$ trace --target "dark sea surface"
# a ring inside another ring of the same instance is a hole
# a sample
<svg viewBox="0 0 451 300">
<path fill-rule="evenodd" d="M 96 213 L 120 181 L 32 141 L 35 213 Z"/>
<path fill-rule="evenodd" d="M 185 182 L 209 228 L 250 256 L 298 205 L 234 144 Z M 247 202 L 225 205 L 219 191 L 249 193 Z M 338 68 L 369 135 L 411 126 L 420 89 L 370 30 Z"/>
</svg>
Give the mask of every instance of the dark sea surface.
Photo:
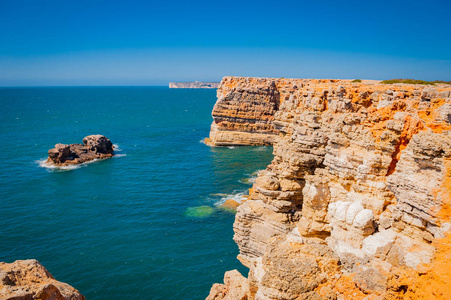
<svg viewBox="0 0 451 300">
<path fill-rule="evenodd" d="M 211 111 L 216 100 L 216 90 L 170 89 L 163 87 L 54 87 L 50 88 L 0 88 L 0 261 L 12 262 L 19 259 L 36 258 L 59 280 L 74 286 L 89 299 L 205 299 L 213 282 L 222 282 L 224 272 L 236 268 L 246 276 L 247 270 L 237 261 L 238 248 L 232 239 L 234 214 L 218 208 L 219 204 L 232 197 L 238 198 L 250 187 L 249 178 L 255 177 L 255 172 L 266 167 L 272 158 L 272 147 L 210 148 L 199 141 L 208 136 L 211 122 Z M 111 159 L 86 164 L 76 168 L 54 169 L 46 167 L 44 163 L 48 150 L 58 143 L 81 143 L 83 137 L 91 134 L 104 134 L 117 146 L 117 156 Z"/>
</svg>

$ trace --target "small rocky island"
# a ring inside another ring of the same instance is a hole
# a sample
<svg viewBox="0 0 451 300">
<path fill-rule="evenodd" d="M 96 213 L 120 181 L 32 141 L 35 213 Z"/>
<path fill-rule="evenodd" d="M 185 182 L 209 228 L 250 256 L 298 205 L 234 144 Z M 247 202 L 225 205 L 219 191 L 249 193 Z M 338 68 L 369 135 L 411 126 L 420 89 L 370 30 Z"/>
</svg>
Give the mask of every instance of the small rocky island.
<svg viewBox="0 0 451 300">
<path fill-rule="evenodd" d="M 103 159 L 112 157 L 114 154 L 114 148 L 112 142 L 106 137 L 102 135 L 88 135 L 83 140 L 83 144 L 56 144 L 54 148 L 48 151 L 49 156 L 46 162 L 58 166 L 63 166 L 79 164 L 97 159 Z"/>
</svg>

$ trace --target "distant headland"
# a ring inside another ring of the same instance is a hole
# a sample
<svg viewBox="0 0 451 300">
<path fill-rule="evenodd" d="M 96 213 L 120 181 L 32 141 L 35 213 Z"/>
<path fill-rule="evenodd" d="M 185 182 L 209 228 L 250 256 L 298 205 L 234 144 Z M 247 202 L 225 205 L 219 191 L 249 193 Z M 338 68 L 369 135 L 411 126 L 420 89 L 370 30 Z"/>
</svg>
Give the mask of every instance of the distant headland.
<svg viewBox="0 0 451 300">
<path fill-rule="evenodd" d="M 219 84 L 219 82 L 202 82 L 197 81 L 193 82 L 170 82 L 169 84 L 169 88 L 209 88 L 214 89 L 218 88 Z"/>
</svg>

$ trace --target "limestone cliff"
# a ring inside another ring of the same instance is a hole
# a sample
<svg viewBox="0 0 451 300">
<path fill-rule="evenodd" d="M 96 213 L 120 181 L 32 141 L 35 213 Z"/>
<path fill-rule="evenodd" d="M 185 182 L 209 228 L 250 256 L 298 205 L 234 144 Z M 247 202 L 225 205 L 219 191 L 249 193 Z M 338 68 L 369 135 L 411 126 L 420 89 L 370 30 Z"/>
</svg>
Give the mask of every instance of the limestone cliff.
<svg viewBox="0 0 451 300">
<path fill-rule="evenodd" d="M 385 85 L 375 81 L 354 82 L 343 80 L 320 80 L 241 78 L 225 77 L 218 91 L 218 102 L 213 111 L 214 123 L 222 131 L 233 130 L 244 132 L 243 127 L 250 128 L 249 132 L 268 129 L 271 123 L 279 133 L 274 144 L 274 159 L 266 169 L 260 172 L 247 201 L 238 208 L 234 225 L 234 239 L 240 249 L 239 260 L 250 269 L 248 279 L 235 272 L 226 272 L 225 285 L 215 285 L 207 299 L 381 299 L 421 298 L 425 295 L 422 287 L 433 286 L 430 298 L 446 299 L 451 277 L 450 259 L 444 253 L 449 252 L 451 204 L 451 85 L 441 84 L 433 86 L 400 84 Z M 258 111 L 268 112 L 259 119 Z M 252 120 L 244 125 L 240 120 Z M 216 132 L 212 129 L 214 145 Z"/>
<path fill-rule="evenodd" d="M 8 263 L 0 262 L 0 299 L 9 300 L 30 300 L 34 299 L 45 300 L 85 300 L 85 297 L 78 291 L 69 285 L 58 281 L 36 260 L 19 260 L 12 263 Z"/>
<path fill-rule="evenodd" d="M 278 133 L 273 123 L 274 115 L 278 111 L 280 100 L 280 92 L 274 81 L 262 78 L 228 77 L 224 77 L 219 86 L 217 92 L 217 101 L 213 109 L 212 115 L 214 120 L 211 126 L 210 136 L 206 141 L 207 144 L 214 146 L 247 145 L 272 145 Z"/>
</svg>

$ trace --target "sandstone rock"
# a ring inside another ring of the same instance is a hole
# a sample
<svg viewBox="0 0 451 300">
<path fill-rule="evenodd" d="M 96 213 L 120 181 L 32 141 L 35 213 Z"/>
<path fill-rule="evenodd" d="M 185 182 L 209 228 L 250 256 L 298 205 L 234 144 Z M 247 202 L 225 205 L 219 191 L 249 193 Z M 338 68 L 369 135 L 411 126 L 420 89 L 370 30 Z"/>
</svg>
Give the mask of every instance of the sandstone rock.
<svg viewBox="0 0 451 300">
<path fill-rule="evenodd" d="M 445 174 L 445 158 L 450 157 L 451 147 L 451 138 L 443 134 L 421 132 L 414 135 L 406 148 L 402 153 L 400 159 L 397 163 L 395 172 L 387 178 L 387 183 L 390 190 L 394 193 L 398 200 L 397 210 L 399 210 L 405 222 L 421 229 L 425 227 L 425 223 L 437 224 L 436 215 L 441 205 L 441 195 L 436 193 L 437 188 L 440 188 Z"/>
<path fill-rule="evenodd" d="M 365 252 L 360 249 L 354 247 L 350 244 L 342 240 L 338 240 L 333 238 L 328 238 L 327 241 L 328 246 L 338 254 L 343 269 L 348 272 L 353 272 L 357 271 L 358 267 L 367 263 L 369 259 Z"/>
<path fill-rule="evenodd" d="M 345 222 L 346 221 L 347 211 L 349 207 L 352 203 L 351 202 L 337 201 L 338 202 L 331 203 L 329 206 L 329 214 L 330 214 L 332 218 L 334 218 L 339 221 Z"/>
<path fill-rule="evenodd" d="M 227 77 L 222 84 L 221 93 L 214 113 L 213 135 L 224 135 L 227 142 L 248 140 L 247 144 L 255 143 L 245 134 L 260 134 L 270 122 L 279 133 L 273 141 L 274 159 L 264 172 L 259 174 L 248 200 L 238 208 L 234 224 L 235 240 L 240 250 L 239 260 L 249 268 L 250 299 L 296 299 L 328 297 L 347 298 L 364 298 L 365 292 L 369 298 L 385 297 L 387 275 L 394 269 L 402 267 L 417 273 L 420 265 L 433 262 L 435 238 L 446 236 L 451 229 L 447 205 L 451 203 L 449 190 L 451 163 L 451 128 L 448 111 L 451 104 L 451 86 L 437 83 L 433 88 L 416 85 L 399 84 L 389 85 L 373 81 L 354 83 L 344 80 L 321 80 Z M 332 252 L 340 263 L 334 268 L 323 268 L 322 256 L 318 248 Z M 263 101 L 267 106 L 259 122 L 257 110 L 263 110 Z M 320 276 L 312 279 L 310 274 L 315 272 Z M 279 99 L 278 106 L 269 99 Z M 300 278 L 295 278 L 294 273 L 301 274 Z"/>
<path fill-rule="evenodd" d="M 424 88 L 421 94 L 421 99 L 424 100 L 430 100 L 437 97 L 438 94 L 436 89 L 434 88 Z"/>
<path fill-rule="evenodd" d="M 224 278 L 224 284 L 217 284 L 213 285 L 209 295 L 205 300 L 247 300 L 249 296 L 249 284 L 247 279 L 243 276 L 237 270 L 233 270 L 225 273 Z"/>
<path fill-rule="evenodd" d="M 374 215 L 372 211 L 373 210 L 365 209 L 357 213 L 353 221 L 353 226 L 360 229 L 364 230 L 370 228 L 370 230 L 373 230 Z"/>
<path fill-rule="evenodd" d="M 279 181 L 277 179 L 266 172 L 263 173 L 265 174 L 260 174 L 260 175 L 256 180 L 256 184 L 260 187 L 267 190 L 274 191 L 279 189 L 280 185 Z"/>
<path fill-rule="evenodd" d="M 72 287 L 67 284 L 57 281 L 37 260 L 18 260 L 12 263 L 8 263 L 0 262 L 0 298 L 7 300 L 26 300 L 30 299 L 53 300 L 83 300 L 86 298 Z"/>
<path fill-rule="evenodd" d="M 236 201 L 232 199 L 228 199 L 226 202 L 221 205 L 221 207 L 226 208 L 224 209 L 236 210 L 240 204 Z"/>
<path fill-rule="evenodd" d="M 253 201 L 249 200 L 238 207 L 234 225 L 234 240 L 240 249 L 239 260 L 246 266 L 251 268 L 253 262 L 257 257 L 261 257 L 265 252 L 270 238 L 273 237 L 283 235 L 289 232 L 291 228 L 289 220 L 286 214 L 275 213 L 270 206 L 260 201 Z"/>
<path fill-rule="evenodd" d="M 362 204 L 358 202 L 352 202 L 354 203 L 350 204 L 346 212 L 346 223 L 350 224 L 349 225 L 353 224 L 355 218 L 364 208 Z"/>
<path fill-rule="evenodd" d="M 362 249 L 364 253 L 371 257 L 383 258 L 387 255 L 397 236 L 396 232 L 392 230 L 384 230 L 367 237 L 363 241 Z"/>
<path fill-rule="evenodd" d="M 218 99 L 213 109 L 212 115 L 214 120 L 211 128 L 210 137 L 210 143 L 214 146 L 245 145 L 272 145 L 278 133 L 273 124 L 274 116 L 279 107 L 280 101 L 280 97 L 278 89 L 273 81 L 255 79 L 255 81 L 247 78 L 231 77 L 225 77 L 221 82 L 217 90 Z M 256 87 L 254 84 L 261 80 L 261 84 Z"/>
<path fill-rule="evenodd" d="M 330 199 L 330 192 L 326 180 L 319 175 L 308 175 L 306 178 L 306 184 L 302 190 L 303 196 L 302 216 L 298 226 L 300 233 L 305 236 L 314 236 L 321 237 L 330 235 L 330 226 L 327 221 L 327 212 Z"/>
<path fill-rule="evenodd" d="M 293 245 L 287 242 L 283 242 L 269 249 L 263 258 L 263 265 L 265 269 L 265 275 L 261 278 L 260 286 L 256 295 L 256 299 L 308 299 L 319 285 L 327 279 L 327 273 L 337 268 L 338 262 L 338 258 L 327 246 L 316 244 Z"/>
<path fill-rule="evenodd" d="M 441 121 L 451 124 L 451 103 L 446 103 L 437 109 L 439 118 L 438 119 L 437 121 L 439 122 Z"/>
<path fill-rule="evenodd" d="M 373 268 L 368 268 L 361 271 L 357 272 L 353 279 L 354 281 L 361 290 L 367 293 L 376 292 L 383 292 L 386 290 L 387 280 L 388 278 L 375 269 Z"/>
<path fill-rule="evenodd" d="M 56 144 L 54 148 L 48 151 L 49 156 L 47 162 L 60 166 L 78 164 L 90 161 L 96 159 L 102 159 L 112 157 L 114 153 L 113 145 L 109 139 L 101 135 L 91 135 L 83 138 L 83 144 L 72 144 L 68 145 L 62 144 Z"/>
</svg>

